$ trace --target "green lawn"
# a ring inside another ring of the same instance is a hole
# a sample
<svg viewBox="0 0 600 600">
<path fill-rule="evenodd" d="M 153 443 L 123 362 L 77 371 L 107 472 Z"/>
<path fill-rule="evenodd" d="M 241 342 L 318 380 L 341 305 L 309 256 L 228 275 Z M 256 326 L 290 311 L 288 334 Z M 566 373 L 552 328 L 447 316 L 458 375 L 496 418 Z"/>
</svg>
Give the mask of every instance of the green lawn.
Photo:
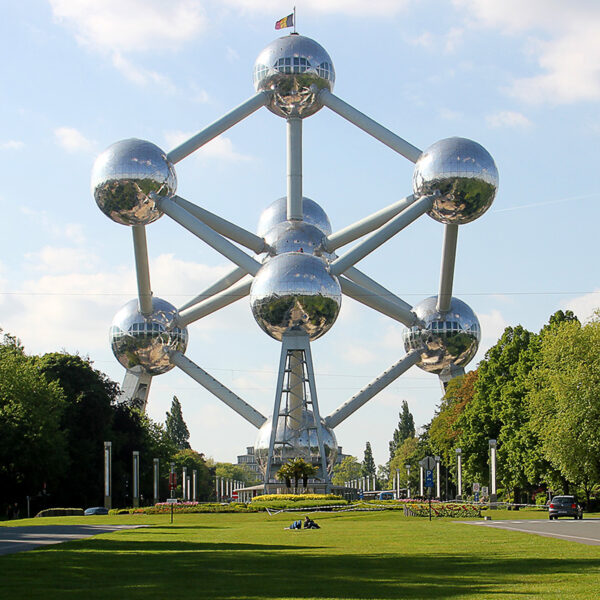
<svg viewBox="0 0 600 600">
<path fill-rule="evenodd" d="M 89 600 L 100 598 L 131 599 L 145 598 L 182 600 L 190 598 L 233 599 L 309 599 L 460 598 L 479 599 L 528 598 L 595 599 L 600 593 L 600 547 L 520 533 L 466 525 L 452 520 L 425 520 L 405 517 L 391 512 L 320 514 L 314 516 L 323 529 L 295 531 L 283 530 L 295 517 L 288 513 L 269 517 L 265 513 L 176 515 L 174 525 L 170 525 L 168 516 L 75 517 L 22 520 L 11 525 L 75 523 L 141 523 L 152 527 L 103 535 L 91 539 L 57 545 L 45 549 L 0 557 L 0 597 L 23 600 L 70 598 Z M 543 512 L 522 514 L 496 511 L 492 517 L 524 518 L 536 516 L 548 518 Z"/>
</svg>

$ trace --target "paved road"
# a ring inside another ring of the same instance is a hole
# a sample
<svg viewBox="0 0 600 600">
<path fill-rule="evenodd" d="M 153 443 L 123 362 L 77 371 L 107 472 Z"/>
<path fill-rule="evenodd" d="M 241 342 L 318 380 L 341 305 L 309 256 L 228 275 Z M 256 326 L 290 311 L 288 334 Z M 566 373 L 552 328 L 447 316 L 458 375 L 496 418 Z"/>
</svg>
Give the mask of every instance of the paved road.
<svg viewBox="0 0 600 600">
<path fill-rule="evenodd" d="M 43 546 L 91 537 L 97 535 L 125 529 L 133 529 L 141 526 L 113 525 L 48 525 L 46 526 L 0 527 L 0 555 L 30 550 Z"/>
<path fill-rule="evenodd" d="M 567 540 L 589 545 L 600 545 L 600 519 L 586 519 L 585 516 L 583 520 L 566 519 L 558 520 L 531 520 L 489 521 L 469 522 L 468 524 L 485 527 L 491 527 L 516 531 Z"/>
</svg>

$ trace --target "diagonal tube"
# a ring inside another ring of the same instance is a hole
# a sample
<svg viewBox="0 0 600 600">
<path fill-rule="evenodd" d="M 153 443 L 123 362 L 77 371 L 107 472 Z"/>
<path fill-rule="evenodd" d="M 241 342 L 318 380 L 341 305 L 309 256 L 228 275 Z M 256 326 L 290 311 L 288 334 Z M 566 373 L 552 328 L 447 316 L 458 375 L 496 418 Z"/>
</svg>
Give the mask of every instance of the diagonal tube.
<svg viewBox="0 0 600 600">
<path fill-rule="evenodd" d="M 138 292 L 138 301 L 139 309 L 141 314 L 147 316 L 153 313 L 152 302 L 152 294 L 150 280 L 146 234 L 144 225 L 133 225 L 132 230 Z"/>
<path fill-rule="evenodd" d="M 394 302 L 355 283 L 344 277 L 338 277 L 343 293 L 359 302 L 392 318 L 408 327 L 412 326 L 420 322 L 415 313 L 400 306 Z"/>
<path fill-rule="evenodd" d="M 322 89 L 319 94 L 319 99 L 325 107 L 326 106 L 353 124 L 414 163 L 417 161 L 422 151 L 389 130 L 333 94 L 328 89 Z"/>
<path fill-rule="evenodd" d="M 436 310 L 440 312 L 447 312 L 450 308 L 451 302 L 456 254 L 458 233 L 458 224 L 446 224 L 444 230 L 443 246 L 440 273 L 439 291 Z"/>
<path fill-rule="evenodd" d="M 350 416 L 357 410 L 400 376 L 420 360 L 420 352 L 413 350 L 374 380 L 367 386 L 349 400 L 343 404 L 325 419 L 325 424 L 333 429 Z"/>
<path fill-rule="evenodd" d="M 184 327 L 210 314 L 235 302 L 249 295 L 252 281 L 244 279 L 244 280 L 222 292 L 198 304 L 179 313 L 175 320 L 175 326 Z"/>
<path fill-rule="evenodd" d="M 240 267 L 237 266 L 216 282 L 204 290 L 194 298 L 183 305 L 178 310 L 180 313 L 185 310 L 200 303 L 225 290 L 247 275 L 246 271 Z"/>
<path fill-rule="evenodd" d="M 249 231 L 213 213 L 178 196 L 173 196 L 172 200 L 195 217 L 213 229 L 218 233 L 248 248 L 258 254 L 264 251 L 266 246 L 264 239 Z"/>
<path fill-rule="evenodd" d="M 339 275 L 345 272 L 349 268 L 354 265 L 429 210 L 433 203 L 433 197 L 429 196 L 425 196 L 416 201 L 386 224 L 363 240 L 347 252 L 332 262 L 330 268 L 330 272 L 334 275 Z"/>
<path fill-rule="evenodd" d="M 259 92 L 218 120 L 201 131 L 188 140 L 172 150 L 167 155 L 168 160 L 173 163 L 177 163 L 205 144 L 253 113 L 267 103 L 270 95 L 268 92 Z"/>
<path fill-rule="evenodd" d="M 178 351 L 169 352 L 170 361 L 197 382 L 257 428 L 259 428 L 266 422 L 266 418 L 238 396 Z"/>
<path fill-rule="evenodd" d="M 343 229 L 328 236 L 326 242 L 326 247 L 329 252 L 333 252 L 338 248 L 351 242 L 366 234 L 371 232 L 385 224 L 392 218 L 401 212 L 413 203 L 416 199 L 412 194 L 402 199 Z"/>
<path fill-rule="evenodd" d="M 218 252 L 242 268 L 248 273 L 255 275 L 261 267 L 260 263 L 248 255 L 228 240 L 223 237 L 169 198 L 163 198 L 154 196 L 156 207 L 206 243 Z"/>
<path fill-rule="evenodd" d="M 351 267 L 345 271 L 344 275 L 353 282 L 395 303 L 402 308 L 406 310 L 412 310 L 412 306 L 401 299 L 386 288 L 375 281 L 354 267 Z"/>
</svg>

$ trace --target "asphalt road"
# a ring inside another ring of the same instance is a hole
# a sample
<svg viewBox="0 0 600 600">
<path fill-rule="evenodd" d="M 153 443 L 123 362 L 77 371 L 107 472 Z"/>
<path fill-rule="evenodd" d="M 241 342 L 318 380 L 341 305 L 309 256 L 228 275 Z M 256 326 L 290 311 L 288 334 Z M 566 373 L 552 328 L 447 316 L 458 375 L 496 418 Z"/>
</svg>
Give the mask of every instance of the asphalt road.
<svg viewBox="0 0 600 600">
<path fill-rule="evenodd" d="M 45 526 L 0 527 L 0 555 L 30 550 L 44 546 L 91 537 L 97 535 L 125 529 L 132 529 L 140 526 L 112 525 L 44 525 Z"/>
<path fill-rule="evenodd" d="M 565 518 L 551 521 L 549 520 L 509 520 L 468 522 L 468 524 L 484 527 L 491 527 L 533 534 L 576 542 L 589 545 L 600 545 L 600 519 L 586 519 L 584 515 L 584 520 L 577 520 Z"/>
</svg>

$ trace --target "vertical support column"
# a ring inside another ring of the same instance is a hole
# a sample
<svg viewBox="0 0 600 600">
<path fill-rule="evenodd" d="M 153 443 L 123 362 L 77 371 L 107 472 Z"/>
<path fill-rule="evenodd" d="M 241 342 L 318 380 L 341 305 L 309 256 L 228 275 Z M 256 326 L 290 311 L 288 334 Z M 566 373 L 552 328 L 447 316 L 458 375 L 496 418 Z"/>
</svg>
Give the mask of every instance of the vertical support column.
<svg viewBox="0 0 600 600">
<path fill-rule="evenodd" d="M 140 500 L 139 481 L 139 451 L 133 451 L 132 456 L 132 483 L 133 481 L 132 490 L 132 502 L 134 508 L 138 508 L 140 504 Z"/>
<path fill-rule="evenodd" d="M 220 499 L 221 503 L 223 501 L 224 493 L 224 478 L 222 477 L 220 477 Z"/>
<path fill-rule="evenodd" d="M 394 483 L 394 487 L 396 494 L 396 499 L 400 499 L 400 473 L 398 468 L 397 467 L 396 471 Z"/>
<path fill-rule="evenodd" d="M 373 490 L 376 490 L 377 488 L 377 484 L 376 475 L 374 475 L 372 476 L 373 482 Z"/>
<path fill-rule="evenodd" d="M 443 313 L 449 310 L 451 304 L 454 272 L 458 233 L 458 225 L 454 224 L 446 224 L 444 227 L 444 234 L 439 289 L 436 310 Z"/>
<path fill-rule="evenodd" d="M 105 441 L 104 444 L 104 504 L 105 508 L 110 509 L 112 508 L 112 441 Z"/>
<path fill-rule="evenodd" d="M 424 468 L 422 464 L 420 466 L 420 470 L 419 491 L 419 495 L 421 498 L 424 497 Z"/>
<path fill-rule="evenodd" d="M 144 315 L 148 315 L 152 314 L 152 295 L 150 283 L 150 278 L 145 227 L 144 225 L 133 225 L 132 229 L 135 261 L 138 291 L 138 303 L 140 312 Z"/>
<path fill-rule="evenodd" d="M 460 500 L 462 499 L 462 448 L 456 448 L 457 466 L 457 499 Z"/>
<path fill-rule="evenodd" d="M 436 497 L 437 499 L 441 499 L 441 472 L 440 463 L 441 459 L 440 456 L 435 456 L 436 468 Z"/>
<path fill-rule="evenodd" d="M 186 500 L 189 501 L 191 500 L 191 476 L 187 474 L 186 479 Z"/>
<path fill-rule="evenodd" d="M 287 119 L 287 220 L 303 220 L 302 199 L 302 119 L 295 117 L 291 117 Z"/>
<path fill-rule="evenodd" d="M 220 500 L 219 489 L 219 478 L 215 476 L 215 497 L 217 502 L 221 501 Z"/>
<path fill-rule="evenodd" d="M 198 500 L 197 478 L 197 471 L 195 468 L 192 472 L 192 498 L 193 502 Z"/>
<path fill-rule="evenodd" d="M 490 502 L 497 502 L 496 477 L 496 460 L 497 440 L 493 439 L 489 439 L 490 457 Z"/>
<path fill-rule="evenodd" d="M 185 501 L 187 500 L 186 490 L 187 476 L 187 467 L 184 466 L 182 469 L 182 500 Z"/>
<path fill-rule="evenodd" d="M 407 471 L 407 498 L 410 498 L 411 494 L 410 493 L 410 470 L 411 466 L 410 464 L 406 464 L 405 466 Z"/>
<path fill-rule="evenodd" d="M 153 503 L 156 504 L 159 502 L 159 496 L 160 492 L 159 488 L 160 470 L 160 458 L 154 458 L 153 461 Z"/>
</svg>

